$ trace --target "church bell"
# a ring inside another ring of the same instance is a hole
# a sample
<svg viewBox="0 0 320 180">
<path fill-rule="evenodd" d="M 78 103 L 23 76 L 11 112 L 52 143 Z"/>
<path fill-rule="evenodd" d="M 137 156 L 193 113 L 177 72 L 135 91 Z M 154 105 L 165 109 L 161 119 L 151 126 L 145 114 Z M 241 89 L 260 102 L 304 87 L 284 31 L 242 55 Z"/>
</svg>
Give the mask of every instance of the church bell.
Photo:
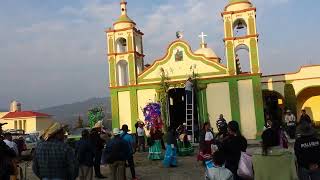
<svg viewBox="0 0 320 180">
<path fill-rule="evenodd" d="M 237 29 L 241 29 L 245 28 L 245 27 L 242 21 L 239 21 L 237 25 Z"/>
</svg>

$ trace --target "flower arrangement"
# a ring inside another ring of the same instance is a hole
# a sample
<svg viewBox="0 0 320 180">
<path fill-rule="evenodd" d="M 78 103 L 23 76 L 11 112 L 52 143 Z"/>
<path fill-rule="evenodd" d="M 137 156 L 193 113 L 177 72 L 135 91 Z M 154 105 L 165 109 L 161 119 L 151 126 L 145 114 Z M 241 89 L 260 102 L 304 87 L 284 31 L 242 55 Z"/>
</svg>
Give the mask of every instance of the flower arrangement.
<svg viewBox="0 0 320 180">
<path fill-rule="evenodd" d="M 149 102 L 143 109 L 143 113 L 145 118 L 145 122 L 147 129 L 150 129 L 151 127 L 157 129 L 162 129 L 163 125 L 163 122 L 161 116 L 161 105 L 159 103 L 153 102 Z"/>
</svg>

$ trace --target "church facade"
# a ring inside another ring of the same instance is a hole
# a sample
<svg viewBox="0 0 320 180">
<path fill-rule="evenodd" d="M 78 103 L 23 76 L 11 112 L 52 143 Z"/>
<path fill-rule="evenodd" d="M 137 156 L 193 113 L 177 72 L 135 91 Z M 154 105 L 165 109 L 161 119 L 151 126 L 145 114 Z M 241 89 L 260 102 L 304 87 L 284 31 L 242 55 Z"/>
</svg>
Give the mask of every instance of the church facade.
<svg viewBox="0 0 320 180">
<path fill-rule="evenodd" d="M 256 28 L 256 8 L 247 0 L 230 0 L 221 15 L 224 23 L 224 38 L 226 58 L 225 64 L 221 64 L 221 59 L 208 47 L 204 40 L 204 34 L 200 35 L 202 39 L 199 50 L 193 51 L 188 43 L 180 37 L 169 44 L 163 57 L 154 61 L 152 65 L 147 66 L 144 64 L 143 33 L 137 27 L 136 23 L 127 15 L 127 1 L 120 1 L 121 15 L 111 28 L 106 30 L 106 35 L 109 69 L 109 82 L 112 110 L 112 127 L 119 127 L 123 124 L 127 124 L 134 132 L 134 125 L 138 119 L 144 120 L 142 109 L 150 101 L 162 101 L 165 97 L 165 118 L 168 124 L 177 126 L 186 120 L 186 108 L 184 87 L 187 79 L 192 76 L 194 85 L 194 125 L 199 127 L 205 122 L 210 122 L 215 128 L 215 123 L 220 114 L 224 115 L 225 119 L 238 121 L 244 136 L 249 139 L 255 139 L 261 134 L 265 121 L 265 102 L 264 93 L 270 90 L 271 84 L 275 84 L 278 76 L 262 76 L 259 63 L 258 36 Z M 240 50 L 246 50 L 249 55 L 250 67 L 247 72 L 242 72 L 237 53 Z M 282 91 L 281 95 L 285 96 L 285 92 L 280 88 L 285 85 L 280 84 L 276 90 Z M 240 35 L 236 33 L 237 29 L 244 29 L 244 34 Z M 285 84 L 286 81 L 280 81 Z"/>
</svg>

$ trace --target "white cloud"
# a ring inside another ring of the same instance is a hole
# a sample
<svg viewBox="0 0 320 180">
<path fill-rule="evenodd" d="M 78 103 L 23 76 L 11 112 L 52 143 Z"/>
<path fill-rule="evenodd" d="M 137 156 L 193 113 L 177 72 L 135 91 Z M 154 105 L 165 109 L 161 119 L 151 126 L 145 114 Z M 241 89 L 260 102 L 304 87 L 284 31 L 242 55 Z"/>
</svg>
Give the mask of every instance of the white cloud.
<svg viewBox="0 0 320 180">
<path fill-rule="evenodd" d="M 107 71 L 106 48 L 104 28 L 112 26 L 113 21 L 120 15 L 119 1 L 103 0 L 86 0 L 79 6 L 64 6 L 55 14 L 47 17 L 46 14 L 33 14 L 35 18 L 27 22 L 19 23 L 9 30 L 5 23 L 1 23 L 0 34 L 0 52 L 1 56 L 0 77 L 0 84 L 5 85 L 1 88 L 0 99 L 7 100 L 18 96 L 38 106 L 46 106 L 68 102 L 75 99 L 84 99 L 95 96 L 107 96 Z M 146 7 L 144 2 L 151 0 L 139 1 L 128 1 L 129 8 L 128 12 L 130 17 L 137 22 L 138 28 L 144 32 L 144 51 L 147 55 L 146 60 L 150 61 L 162 57 L 169 43 L 175 39 L 175 32 L 179 30 L 183 31 L 187 40 L 192 46 L 194 50 L 198 48 L 199 42 L 198 34 L 202 31 L 208 35 L 207 41 L 209 46 L 213 48 L 220 57 L 224 58 L 223 29 L 222 19 L 220 13 L 228 1 L 222 0 L 202 0 L 166 1 Z M 269 17 L 269 13 L 279 6 L 293 1 L 291 0 L 256 0 L 252 2 L 257 6 L 259 16 Z M 268 48 L 272 47 L 269 43 L 265 48 L 260 48 L 262 64 L 266 64 L 268 58 L 268 70 L 273 70 L 271 63 L 276 64 L 277 58 L 282 51 L 273 52 L 274 56 L 265 51 Z M 266 35 L 262 33 L 261 40 L 268 39 L 271 35 Z M 24 21 L 24 17 L 22 16 L 17 20 Z M 258 18 L 259 29 L 262 21 Z M 265 41 L 260 41 L 261 46 Z M 285 54 L 280 57 L 285 58 Z"/>
</svg>

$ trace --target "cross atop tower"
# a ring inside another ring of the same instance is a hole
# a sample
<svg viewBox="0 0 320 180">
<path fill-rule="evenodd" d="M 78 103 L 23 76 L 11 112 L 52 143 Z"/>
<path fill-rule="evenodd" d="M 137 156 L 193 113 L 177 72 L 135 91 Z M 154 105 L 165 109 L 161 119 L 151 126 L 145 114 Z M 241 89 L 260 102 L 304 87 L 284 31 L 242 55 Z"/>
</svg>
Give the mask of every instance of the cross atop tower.
<svg viewBox="0 0 320 180">
<path fill-rule="evenodd" d="M 127 13 L 127 6 L 126 8 L 127 4 L 126 0 L 122 0 L 120 1 L 121 11 L 121 15 L 126 15 Z"/>
<path fill-rule="evenodd" d="M 205 32 L 200 32 L 202 33 L 198 36 L 201 38 L 201 45 L 200 43 L 201 48 L 206 48 L 207 44 L 205 42 L 205 37 L 206 37 L 208 36 L 203 33 Z"/>
</svg>

